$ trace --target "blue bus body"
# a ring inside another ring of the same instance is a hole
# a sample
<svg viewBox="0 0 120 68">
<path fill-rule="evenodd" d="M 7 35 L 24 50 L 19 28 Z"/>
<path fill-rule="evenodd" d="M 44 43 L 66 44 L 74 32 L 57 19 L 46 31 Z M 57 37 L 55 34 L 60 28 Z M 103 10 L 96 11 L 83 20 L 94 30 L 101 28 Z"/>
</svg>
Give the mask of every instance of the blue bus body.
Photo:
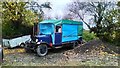
<svg viewBox="0 0 120 68">
<path fill-rule="evenodd" d="M 42 42 L 40 41 L 45 42 L 49 45 L 52 44 L 54 46 L 58 46 L 62 44 L 63 43 L 70 42 L 71 41 L 81 40 L 83 39 L 79 39 L 82 38 L 82 34 L 81 36 L 77 35 L 79 34 L 79 26 L 81 26 L 81 35 L 82 33 L 82 28 L 83 30 L 82 26 L 83 26 L 82 22 L 77 22 L 77 23 L 76 25 L 76 21 L 64 20 L 54 20 L 56 21 L 52 20 L 53 21 L 47 20 L 48 21 L 43 21 L 38 24 L 38 30 L 39 28 L 38 33 L 38 35 L 36 37 L 38 38 L 38 42 Z M 61 33 L 54 31 L 56 30 L 56 26 L 61 26 Z M 65 21 L 69 22 L 69 21 L 74 23 L 69 23 L 63 22 Z"/>
<path fill-rule="evenodd" d="M 26 49 L 31 48 L 29 49 L 37 50 L 37 53 L 41 56 L 42 56 L 46 55 L 47 51 L 47 50 L 43 48 L 47 48 L 45 46 L 53 48 L 58 47 L 63 45 L 61 44 L 72 43 L 74 44 L 74 41 L 76 44 L 76 41 L 82 41 L 83 24 L 84 23 L 80 22 L 69 20 L 44 20 L 46 21 L 39 22 L 37 25 L 37 33 L 32 39 L 31 37 L 31 41 L 26 42 Z M 43 51 L 45 52 L 43 54 L 39 52 L 42 52 Z M 45 44 L 43 47 L 42 44 Z M 43 50 L 41 50 L 42 48 Z"/>
</svg>

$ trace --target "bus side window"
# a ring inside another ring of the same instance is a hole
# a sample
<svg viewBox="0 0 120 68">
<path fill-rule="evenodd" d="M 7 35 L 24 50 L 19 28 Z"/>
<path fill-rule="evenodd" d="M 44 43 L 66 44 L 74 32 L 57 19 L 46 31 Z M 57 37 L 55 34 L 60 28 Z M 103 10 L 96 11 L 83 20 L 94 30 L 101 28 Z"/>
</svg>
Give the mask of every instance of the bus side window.
<svg viewBox="0 0 120 68">
<path fill-rule="evenodd" d="M 59 33 L 61 33 L 61 26 L 58 30 Z"/>
<path fill-rule="evenodd" d="M 56 32 L 61 33 L 61 26 L 56 26 Z"/>
</svg>

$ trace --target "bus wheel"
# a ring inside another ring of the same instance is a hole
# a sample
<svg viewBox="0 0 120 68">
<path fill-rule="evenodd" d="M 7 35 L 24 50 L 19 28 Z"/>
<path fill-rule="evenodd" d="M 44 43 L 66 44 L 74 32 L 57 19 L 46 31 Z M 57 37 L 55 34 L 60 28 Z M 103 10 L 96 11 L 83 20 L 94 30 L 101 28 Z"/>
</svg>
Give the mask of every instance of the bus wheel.
<svg viewBox="0 0 120 68">
<path fill-rule="evenodd" d="M 40 44 L 37 48 L 37 52 L 38 56 L 45 56 L 48 52 L 48 48 L 46 44 Z"/>
<path fill-rule="evenodd" d="M 69 47 L 72 49 L 74 49 L 76 47 L 77 43 L 78 42 L 73 42 L 71 46 Z"/>
</svg>

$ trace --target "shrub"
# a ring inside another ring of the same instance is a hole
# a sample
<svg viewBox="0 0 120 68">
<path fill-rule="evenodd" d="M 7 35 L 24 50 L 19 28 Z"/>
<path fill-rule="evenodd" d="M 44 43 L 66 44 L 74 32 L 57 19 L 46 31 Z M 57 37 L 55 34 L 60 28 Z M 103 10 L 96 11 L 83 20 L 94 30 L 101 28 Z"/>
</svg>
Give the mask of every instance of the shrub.
<svg viewBox="0 0 120 68">
<path fill-rule="evenodd" d="M 83 40 L 87 41 L 87 42 L 96 38 L 95 34 L 93 33 L 88 32 L 90 31 L 84 30 L 83 33 Z"/>
</svg>

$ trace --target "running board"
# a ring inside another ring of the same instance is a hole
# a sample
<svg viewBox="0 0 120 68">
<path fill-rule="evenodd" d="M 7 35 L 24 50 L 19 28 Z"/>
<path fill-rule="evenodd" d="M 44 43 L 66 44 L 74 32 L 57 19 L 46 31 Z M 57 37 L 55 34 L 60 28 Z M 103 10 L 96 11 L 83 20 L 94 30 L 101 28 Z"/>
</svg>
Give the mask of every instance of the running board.
<svg viewBox="0 0 120 68">
<path fill-rule="evenodd" d="M 55 47 L 55 46 L 47 49 L 52 49 L 50 48 L 54 49 L 61 48 L 64 46 L 57 46 Z"/>
</svg>

